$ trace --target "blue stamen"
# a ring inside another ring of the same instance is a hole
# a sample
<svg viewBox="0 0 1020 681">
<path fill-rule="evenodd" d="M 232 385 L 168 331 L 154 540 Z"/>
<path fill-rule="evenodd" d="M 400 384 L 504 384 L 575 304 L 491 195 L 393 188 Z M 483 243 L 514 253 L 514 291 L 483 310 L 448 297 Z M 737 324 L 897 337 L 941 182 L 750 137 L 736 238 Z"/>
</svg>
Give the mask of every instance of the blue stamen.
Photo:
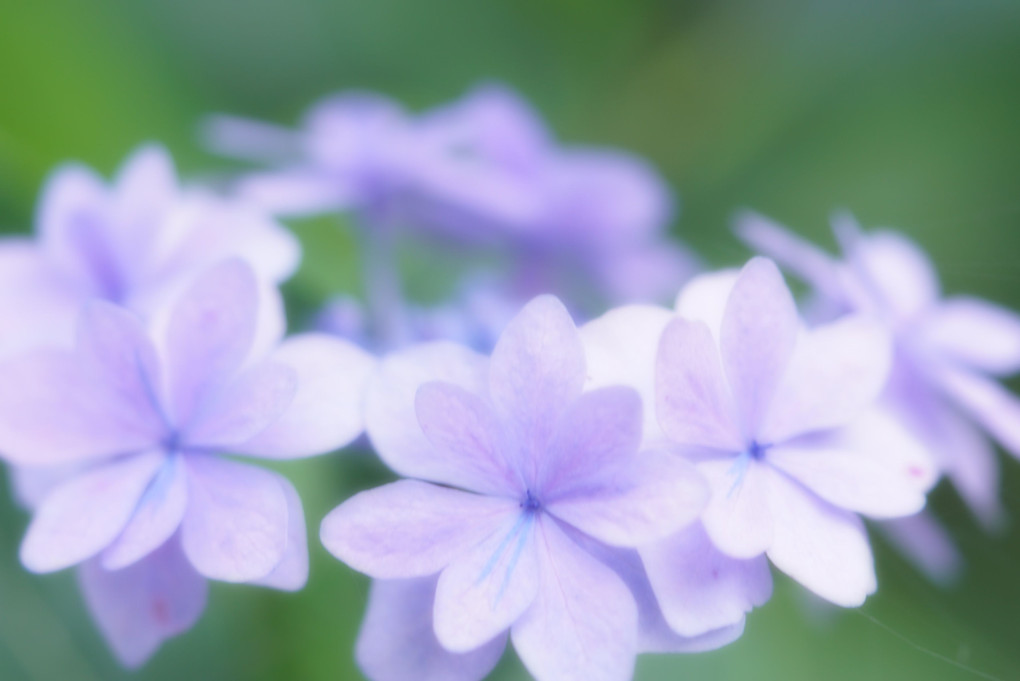
<svg viewBox="0 0 1020 681">
<path fill-rule="evenodd" d="M 731 467 L 728 472 L 734 479 L 730 489 L 727 494 L 727 498 L 732 497 L 742 484 L 751 459 L 751 454 L 748 452 L 741 452 L 738 456 Z"/>
<path fill-rule="evenodd" d="M 752 440 L 747 449 L 738 455 L 728 472 L 728 474 L 734 477 L 734 481 L 726 497 L 732 497 L 735 492 L 740 488 L 742 484 L 751 461 L 762 461 L 767 451 L 772 445 L 764 445 L 760 444 L 756 441 Z"/>
<path fill-rule="evenodd" d="M 515 537 L 520 533 L 530 514 L 521 514 L 510 531 L 504 538 L 488 561 L 484 567 L 477 580 L 476 585 L 485 580 L 492 572 L 496 564 L 505 552 Z"/>
<path fill-rule="evenodd" d="M 506 565 L 500 588 L 496 595 L 493 607 L 501 599 L 518 564 L 529 537 L 529 531 L 536 515 L 542 507 L 541 501 L 528 489 L 525 498 L 520 501 L 519 505 L 522 511 L 511 529 L 502 540 L 479 574 L 476 585 L 488 578 L 513 544 L 513 550 Z"/>
<path fill-rule="evenodd" d="M 526 522 L 520 533 L 512 556 L 507 567 L 502 584 L 494 602 L 494 606 L 501 599 L 508 585 L 510 578 L 514 571 L 518 563 L 528 538 L 528 531 L 534 518 L 534 514 L 525 514 Z"/>
</svg>

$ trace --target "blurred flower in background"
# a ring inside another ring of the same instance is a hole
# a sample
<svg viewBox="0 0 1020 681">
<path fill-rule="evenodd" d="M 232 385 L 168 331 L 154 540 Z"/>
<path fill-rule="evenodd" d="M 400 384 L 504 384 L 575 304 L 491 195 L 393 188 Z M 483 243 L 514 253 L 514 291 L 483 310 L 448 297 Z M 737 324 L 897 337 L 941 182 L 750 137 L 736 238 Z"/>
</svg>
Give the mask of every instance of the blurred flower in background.
<svg viewBox="0 0 1020 681">
<path fill-rule="evenodd" d="M 398 280 L 395 242 L 404 232 L 423 232 L 457 251 L 489 250 L 503 261 L 504 279 L 488 289 L 491 294 L 505 298 L 507 307 L 516 308 L 536 294 L 552 290 L 566 296 L 574 308 L 594 312 L 610 302 L 662 299 L 672 294 L 693 271 L 695 258 L 685 248 L 664 239 L 674 203 L 662 179 L 641 159 L 618 150 L 558 146 L 535 112 L 506 86 L 492 84 L 476 87 L 456 102 L 413 116 L 383 96 L 351 92 L 327 98 L 311 109 L 297 132 L 227 115 L 209 118 L 204 132 L 212 149 L 241 158 L 271 161 L 279 169 L 252 173 L 237 182 L 237 195 L 278 215 L 349 213 L 362 232 L 368 328 L 360 332 L 365 341 L 383 349 L 429 338 L 428 320 L 410 313 Z M 428 317 L 452 318 L 457 308 L 448 304 Z M 466 327 L 474 310 L 468 305 L 460 310 Z"/>
</svg>

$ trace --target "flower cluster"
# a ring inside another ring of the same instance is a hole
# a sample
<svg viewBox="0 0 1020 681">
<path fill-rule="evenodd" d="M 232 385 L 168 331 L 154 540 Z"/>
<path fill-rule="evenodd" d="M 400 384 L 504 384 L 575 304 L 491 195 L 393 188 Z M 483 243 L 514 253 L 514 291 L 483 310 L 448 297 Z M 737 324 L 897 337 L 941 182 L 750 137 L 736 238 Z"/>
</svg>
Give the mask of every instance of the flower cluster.
<svg viewBox="0 0 1020 681">
<path fill-rule="evenodd" d="M 995 380 L 1020 370 L 1020 316 L 983 300 L 939 297 L 938 280 L 926 256 L 902 234 L 863 231 L 844 215 L 835 220 L 843 257 L 832 257 L 759 215 L 742 215 L 737 234 L 760 253 L 739 269 L 694 273 L 696 260 L 664 235 L 673 201 L 648 165 L 618 151 L 559 147 L 534 113 L 509 90 L 489 84 L 448 106 L 414 115 L 375 94 L 343 94 L 315 106 L 297 131 L 222 115 L 209 120 L 206 135 L 216 150 L 272 165 L 233 180 L 226 191 L 180 185 L 166 151 L 150 145 L 133 154 L 110 185 L 83 166 L 61 167 L 41 194 L 35 237 L 0 240 L 0 447 L 19 500 L 33 515 L 20 548 L 22 564 L 38 574 L 76 567 L 87 605 L 120 661 L 134 668 L 195 623 L 206 605 L 208 579 L 298 591 L 308 579 L 307 531 L 299 494 L 286 478 L 255 463 L 326 454 L 362 436 L 400 480 L 351 496 L 323 519 L 319 538 L 335 557 L 374 580 L 355 654 L 372 681 L 478 681 L 493 669 L 509 641 L 536 680 L 626 681 L 640 653 L 691 653 L 719 648 L 742 636 L 746 615 L 772 596 L 772 566 L 837 607 L 859 607 L 878 586 L 864 519 L 877 520 L 932 577 L 947 577 L 960 557 L 925 509 L 926 494 L 945 475 L 989 528 L 1002 521 L 992 438 L 1020 457 L 1020 403 Z M 366 302 L 345 296 L 327 303 L 314 331 L 289 336 L 278 286 L 298 268 L 300 247 L 278 218 L 311 211 L 350 215 L 362 240 Z M 467 271 L 451 300 L 433 309 L 406 299 L 398 275 L 397 246 L 407 241 L 454 249 L 468 261 L 503 265 Z M 776 263 L 808 282 L 814 295 L 802 314 Z M 672 308 L 656 304 L 666 291 L 677 296 Z"/>
</svg>

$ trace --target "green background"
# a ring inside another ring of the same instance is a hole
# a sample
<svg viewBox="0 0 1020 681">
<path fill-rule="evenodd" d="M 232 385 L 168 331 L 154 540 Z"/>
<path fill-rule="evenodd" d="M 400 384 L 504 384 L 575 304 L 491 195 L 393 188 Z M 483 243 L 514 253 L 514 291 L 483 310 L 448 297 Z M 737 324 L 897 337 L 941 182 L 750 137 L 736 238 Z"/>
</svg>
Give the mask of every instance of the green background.
<svg viewBox="0 0 1020 681">
<path fill-rule="evenodd" d="M 735 264 L 748 255 L 728 232 L 734 209 L 752 206 L 829 245 L 827 217 L 834 208 L 852 208 L 864 223 L 898 226 L 931 250 L 949 292 L 969 291 L 1020 308 L 1020 4 L 1014 0 L 700 1 L 497 0 L 0 0 L 0 226 L 9 231 L 29 230 L 37 188 L 46 172 L 62 159 L 81 159 L 108 173 L 139 141 L 160 140 L 172 149 L 186 173 L 229 167 L 201 152 L 196 124 L 207 112 L 224 111 L 289 123 L 317 96 L 346 87 L 376 88 L 418 108 L 447 101 L 482 79 L 504 79 L 530 97 L 564 141 L 620 145 L 652 158 L 679 194 L 683 210 L 674 229 L 716 265 Z M 968 570 L 955 588 L 937 589 L 877 541 L 880 589 L 859 614 L 822 607 L 781 577 L 773 600 L 750 617 L 740 642 L 708 655 L 642 658 L 636 678 L 759 681 L 879 679 L 968 680 L 982 677 L 952 665 L 955 660 L 1004 680 L 1020 676 L 1020 465 L 1004 456 L 1004 496 L 1014 523 L 999 536 L 983 536 L 950 489 L 938 488 L 932 502 L 967 556 Z M 309 587 L 293 596 L 256 588 L 214 585 L 207 614 L 191 632 L 168 643 L 142 672 L 121 672 L 85 614 L 71 574 L 31 577 L 17 564 L 16 547 L 26 522 L 3 487 L 0 498 L 0 678 L 5 681 L 358 679 L 351 651 L 368 581 L 330 558 L 313 539 Z M 308 250 L 304 267 L 285 290 L 299 312 L 339 290 L 357 292 L 357 263 L 347 237 L 322 221 L 295 224 Z M 362 452 L 281 465 L 302 490 L 312 538 L 324 513 L 356 490 L 386 478 L 379 464 Z M 509 654 L 493 678 L 526 679 L 520 664 Z"/>
</svg>

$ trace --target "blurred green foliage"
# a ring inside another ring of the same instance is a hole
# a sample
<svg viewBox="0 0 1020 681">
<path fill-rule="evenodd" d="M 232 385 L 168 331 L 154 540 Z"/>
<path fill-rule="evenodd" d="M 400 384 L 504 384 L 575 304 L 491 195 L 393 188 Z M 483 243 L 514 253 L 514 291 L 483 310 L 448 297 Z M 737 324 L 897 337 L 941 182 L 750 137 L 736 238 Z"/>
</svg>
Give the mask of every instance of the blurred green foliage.
<svg viewBox="0 0 1020 681">
<path fill-rule="evenodd" d="M 188 173 L 228 167 L 203 153 L 197 142 L 196 123 L 207 112 L 226 111 L 290 123 L 318 95 L 350 87 L 377 89 L 419 108 L 449 100 L 482 79 L 506 80 L 531 98 L 565 141 L 620 145 L 652 158 L 677 190 L 683 207 L 675 230 L 716 264 L 735 264 L 747 255 L 727 230 L 734 208 L 752 206 L 825 243 L 830 210 L 850 207 L 865 223 L 899 226 L 932 251 L 949 291 L 968 291 L 1020 308 L 1020 4 L 1012 0 L 717 0 L 286 0 L 0 0 L 0 224 L 6 231 L 27 231 L 40 181 L 57 162 L 74 157 L 108 172 L 140 141 L 166 142 Z M 982 678 L 959 663 L 1004 679 L 1020 679 L 1020 534 L 1013 527 L 994 537 L 983 535 L 950 490 L 939 488 L 932 503 L 968 557 L 968 568 L 960 584 L 945 590 L 928 583 L 891 551 L 878 544 L 879 592 L 859 614 L 824 607 L 781 578 L 773 601 L 751 616 L 742 641 L 709 655 L 642 658 L 636 678 L 754 681 L 961 680 Z M 314 540 L 311 583 L 297 595 L 217 584 L 204 620 L 133 676 L 119 669 L 88 620 L 71 574 L 33 578 L 17 565 L 16 549 L 25 521 L 4 490 L 0 498 L 0 678 L 7 681 L 358 679 L 352 651 L 368 581 L 329 558 Z M 306 267 L 285 289 L 293 308 L 305 314 L 331 292 L 358 292 L 357 262 L 349 236 L 315 221 L 295 225 L 307 249 Z M 323 515 L 344 497 L 387 476 L 370 455 L 356 452 L 280 466 L 301 488 L 312 538 Z M 1020 463 L 1004 459 L 1004 494 L 1013 519 L 1020 519 Z M 510 655 L 495 674 L 503 681 L 527 677 Z"/>
</svg>

